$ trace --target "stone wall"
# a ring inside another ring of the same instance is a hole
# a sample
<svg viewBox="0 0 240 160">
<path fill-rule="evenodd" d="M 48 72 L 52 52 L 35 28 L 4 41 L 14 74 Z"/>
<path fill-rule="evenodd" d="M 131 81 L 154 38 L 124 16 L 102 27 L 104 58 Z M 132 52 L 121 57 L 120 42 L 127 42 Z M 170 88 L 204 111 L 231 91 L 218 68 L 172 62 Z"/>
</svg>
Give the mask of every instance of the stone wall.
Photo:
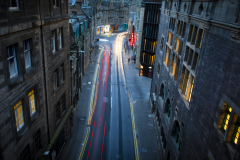
<svg viewBox="0 0 240 160">
<path fill-rule="evenodd" d="M 237 116 L 240 116 L 240 107 L 238 79 L 239 74 L 238 72 L 240 56 L 239 55 L 240 44 L 234 31 L 238 27 L 218 22 L 210 24 L 201 17 L 183 15 L 178 12 L 172 12 L 164 9 L 165 4 L 161 10 L 161 14 L 156 55 L 155 65 L 160 64 L 160 70 L 158 75 L 158 67 L 154 67 L 153 79 L 151 89 L 151 101 L 153 101 L 155 94 L 155 87 L 157 87 L 155 117 L 154 119 L 157 126 L 157 137 L 160 143 L 158 144 L 164 159 L 171 157 L 171 159 L 212 159 L 239 159 L 239 145 L 235 148 L 230 146 L 232 145 L 231 138 Z M 187 68 L 192 68 L 186 64 L 185 59 L 187 45 L 199 54 L 196 71 L 189 70 L 195 77 L 190 104 L 185 100 L 181 90 L 179 90 L 183 66 Z M 176 37 L 183 41 L 182 53 L 179 57 L 180 63 L 176 82 L 170 73 L 173 55 L 176 54 L 174 50 L 174 41 Z M 188 40 L 190 25 L 198 27 L 204 30 L 204 34 L 200 50 L 196 46 L 191 46 Z M 226 102 L 232 109 L 231 119 L 229 121 L 229 126 L 224 134 L 221 129 L 220 119 L 224 114 L 223 106 Z M 168 32 L 173 33 L 173 40 L 170 55 L 170 63 L 168 68 L 164 62 L 166 49 L 168 36 Z M 177 19 L 186 22 L 185 35 L 182 37 L 176 34 L 177 26 Z M 180 149 L 179 152 L 174 135 L 176 124 L 179 123 L 180 133 Z M 170 17 L 176 19 L 173 32 L 169 29 Z M 167 109 L 166 102 L 168 98 L 171 104 L 170 113 L 170 119 L 167 115 Z M 162 83 L 164 86 L 164 101 L 160 96 L 160 90 Z M 162 37 L 164 39 L 162 52 L 160 49 Z M 192 13 L 197 13 L 193 4 Z M 216 6 L 218 2 L 214 2 L 212 6 Z M 179 4 L 177 5 L 184 6 L 184 4 Z M 166 134 L 164 139 L 163 132 Z M 181 11 L 185 10 L 180 7 Z M 194 2 L 197 4 L 202 2 Z M 173 7 L 175 5 L 168 5 Z M 213 7 L 212 11 L 216 9 Z"/>
</svg>

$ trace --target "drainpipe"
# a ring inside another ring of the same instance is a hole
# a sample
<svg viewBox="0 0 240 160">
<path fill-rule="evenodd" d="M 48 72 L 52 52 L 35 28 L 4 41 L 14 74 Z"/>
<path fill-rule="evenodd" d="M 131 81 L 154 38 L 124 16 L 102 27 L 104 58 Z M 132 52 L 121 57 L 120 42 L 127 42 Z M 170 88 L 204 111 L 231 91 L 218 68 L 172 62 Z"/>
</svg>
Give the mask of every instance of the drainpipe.
<svg viewBox="0 0 240 160">
<path fill-rule="evenodd" d="M 39 8 L 39 12 L 41 24 L 40 29 L 41 35 L 41 39 L 42 55 L 42 61 L 43 69 L 44 81 L 45 97 L 46 114 L 47 127 L 48 141 L 48 145 L 50 142 L 50 137 L 49 126 L 48 111 L 47 91 L 46 84 L 46 78 L 45 63 L 44 51 L 43 36 L 42 21 L 40 7 L 40 0 L 38 0 Z"/>
</svg>

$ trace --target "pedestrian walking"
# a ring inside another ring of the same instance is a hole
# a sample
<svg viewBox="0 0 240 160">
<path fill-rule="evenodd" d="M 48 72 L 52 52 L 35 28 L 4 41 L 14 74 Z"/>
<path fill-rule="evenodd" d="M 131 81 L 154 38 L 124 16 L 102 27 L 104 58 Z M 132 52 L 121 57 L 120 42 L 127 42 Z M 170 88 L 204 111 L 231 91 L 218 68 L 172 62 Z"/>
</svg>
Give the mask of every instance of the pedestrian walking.
<svg viewBox="0 0 240 160">
<path fill-rule="evenodd" d="M 128 64 L 130 62 L 130 58 L 128 58 Z"/>
</svg>

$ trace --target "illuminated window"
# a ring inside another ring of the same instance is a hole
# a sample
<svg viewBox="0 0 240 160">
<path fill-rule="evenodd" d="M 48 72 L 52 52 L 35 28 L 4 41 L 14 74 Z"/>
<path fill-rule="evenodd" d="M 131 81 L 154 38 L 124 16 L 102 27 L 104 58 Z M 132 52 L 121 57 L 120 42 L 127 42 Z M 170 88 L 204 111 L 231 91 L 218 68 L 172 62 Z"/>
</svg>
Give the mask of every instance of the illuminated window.
<svg viewBox="0 0 240 160">
<path fill-rule="evenodd" d="M 176 54 L 177 52 L 180 56 L 181 54 L 183 43 L 180 39 L 176 38 L 175 37 L 174 49 L 176 52 Z"/>
<path fill-rule="evenodd" d="M 24 123 L 23 115 L 22 106 L 22 101 L 19 101 L 14 107 L 15 118 L 17 131 L 21 129 L 23 127 Z"/>
<path fill-rule="evenodd" d="M 167 44 L 168 43 L 171 47 L 172 44 L 173 34 L 170 32 L 168 32 Z"/>
<path fill-rule="evenodd" d="M 222 129 L 226 130 L 229 123 L 230 118 L 230 114 L 232 110 L 232 108 L 226 104 L 227 105 L 223 107 L 227 107 L 224 117 L 222 125 Z"/>
<path fill-rule="evenodd" d="M 238 143 L 240 132 L 240 117 L 238 117 L 234 130 L 232 138 L 232 141 L 236 146 Z"/>
<path fill-rule="evenodd" d="M 32 91 L 28 93 L 29 100 L 30 112 L 31 117 L 36 111 L 35 103 L 35 99 L 34 90 L 32 90 Z"/>
<path fill-rule="evenodd" d="M 183 66 L 181 78 L 180 85 L 179 87 L 182 93 L 183 98 L 189 103 L 187 104 L 189 104 L 191 100 L 192 92 L 194 84 L 194 81 L 195 79 L 186 68 L 187 67 Z"/>
<path fill-rule="evenodd" d="M 169 67 L 170 55 L 171 50 L 167 47 L 169 46 L 166 46 L 165 57 L 165 63 L 167 67 Z"/>
<path fill-rule="evenodd" d="M 174 71 L 172 76 L 174 76 L 174 80 L 176 81 L 178 76 L 178 74 L 180 63 L 180 59 L 176 58 L 175 61 L 177 61 L 176 66 L 175 73 Z"/>
</svg>

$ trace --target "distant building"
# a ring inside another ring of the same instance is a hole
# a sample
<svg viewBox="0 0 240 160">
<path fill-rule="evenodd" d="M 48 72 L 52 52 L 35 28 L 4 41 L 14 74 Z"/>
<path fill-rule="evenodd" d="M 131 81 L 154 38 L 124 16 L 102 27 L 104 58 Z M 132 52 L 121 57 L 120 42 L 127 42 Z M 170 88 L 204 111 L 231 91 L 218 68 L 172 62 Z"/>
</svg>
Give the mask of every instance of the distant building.
<svg viewBox="0 0 240 160">
<path fill-rule="evenodd" d="M 90 14 L 89 7 L 85 6 L 83 10 L 82 2 L 76 1 L 75 4 L 70 7 L 72 9 L 70 9 L 72 13 L 69 20 L 70 29 L 69 27 L 70 35 L 70 59 L 71 65 L 70 69 L 71 77 L 71 104 L 75 107 L 77 103 L 81 89 L 81 84 L 82 86 L 81 80 L 86 70 L 89 63 L 90 57 L 94 47 L 92 41 L 91 43 L 91 38 L 92 30 L 90 21 L 91 21 L 88 14 Z M 87 15 L 86 13 L 87 11 L 88 13 Z"/>
<path fill-rule="evenodd" d="M 240 147 L 239 143 L 240 125 L 240 115 L 239 80 L 240 56 L 239 52 L 240 46 L 240 41 L 239 37 L 240 13 L 239 7 L 240 1 L 234 0 L 230 1 L 226 0 L 220 1 L 187 1 L 162 1 L 161 12 L 156 51 L 156 56 L 152 82 L 150 99 L 155 116 L 155 126 L 159 150 L 163 159 L 196 160 L 208 159 L 213 160 L 226 159 L 240 159 Z"/>
<path fill-rule="evenodd" d="M 49 157 L 53 157 L 58 158 L 70 137 L 71 126 L 69 117 L 71 112 L 69 91 L 70 92 L 69 74 L 68 70 L 70 65 L 68 55 L 70 51 L 69 42 L 69 24 L 68 3 L 59 0 L 51 1 L 42 1 L 34 0 L 26 2 L 18 0 L 13 0 L 9 1 L 1 1 L 0 20 L 0 53 L 1 57 L 0 64 L 0 89 L 1 96 L 0 100 L 1 108 L 0 114 L 1 118 L 0 124 L 1 142 L 1 150 L 2 159 L 37 159 L 43 156 L 44 151 L 50 151 Z"/>
<path fill-rule="evenodd" d="M 93 21 L 95 29 L 97 35 L 100 34 L 115 32 L 128 30 L 127 29 L 127 24 L 129 16 L 129 2 L 127 1 L 122 0 L 120 1 L 108 0 L 106 1 L 102 0 L 98 0 L 94 5 L 92 1 L 90 4 L 92 4 L 93 10 Z"/>
</svg>

